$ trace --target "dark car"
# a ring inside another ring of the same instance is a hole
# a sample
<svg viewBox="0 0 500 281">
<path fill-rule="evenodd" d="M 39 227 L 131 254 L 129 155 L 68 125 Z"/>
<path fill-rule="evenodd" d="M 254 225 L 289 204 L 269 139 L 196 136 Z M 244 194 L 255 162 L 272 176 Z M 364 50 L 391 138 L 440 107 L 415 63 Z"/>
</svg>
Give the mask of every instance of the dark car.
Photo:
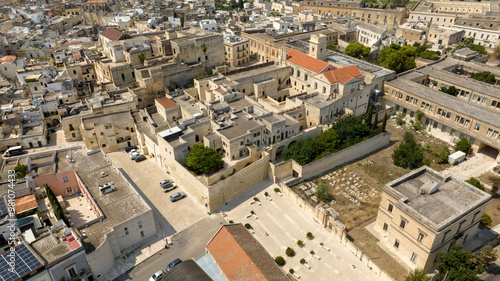
<svg viewBox="0 0 500 281">
<path fill-rule="evenodd" d="M 138 149 L 137 146 L 130 146 L 125 148 L 125 152 L 127 152 L 127 153 L 134 149 Z"/>
<path fill-rule="evenodd" d="M 146 160 L 146 157 L 143 155 L 141 155 L 139 156 L 134 159 L 135 161 L 136 162 L 140 162 Z"/>
<path fill-rule="evenodd" d="M 166 272 L 168 272 L 174 267 L 178 264 L 182 262 L 182 260 L 180 259 L 176 259 L 170 263 L 166 268 Z"/>
<path fill-rule="evenodd" d="M 169 197 L 170 201 L 173 202 L 177 201 L 187 196 L 186 195 L 184 192 L 179 192 L 174 194 Z"/>
</svg>

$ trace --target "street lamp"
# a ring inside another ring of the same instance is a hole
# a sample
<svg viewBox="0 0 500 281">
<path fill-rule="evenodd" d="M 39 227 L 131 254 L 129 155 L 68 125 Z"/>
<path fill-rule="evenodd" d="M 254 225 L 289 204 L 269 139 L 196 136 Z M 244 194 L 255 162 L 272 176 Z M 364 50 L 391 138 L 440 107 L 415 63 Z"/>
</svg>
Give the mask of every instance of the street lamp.
<svg viewBox="0 0 500 281">
<path fill-rule="evenodd" d="M 434 274 L 431 278 L 430 281 L 432 281 L 435 275 L 440 273 L 439 272 L 438 270 L 434 270 Z"/>
</svg>

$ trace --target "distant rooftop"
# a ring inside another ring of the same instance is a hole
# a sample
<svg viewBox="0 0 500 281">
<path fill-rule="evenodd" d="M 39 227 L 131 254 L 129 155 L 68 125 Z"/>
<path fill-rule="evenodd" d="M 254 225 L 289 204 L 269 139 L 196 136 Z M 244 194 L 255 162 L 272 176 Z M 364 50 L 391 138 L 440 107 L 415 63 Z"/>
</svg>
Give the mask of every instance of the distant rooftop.
<svg viewBox="0 0 500 281">
<path fill-rule="evenodd" d="M 491 196 L 477 188 L 456 177 L 443 175 L 428 167 L 424 166 L 408 174 L 385 185 L 383 189 L 392 196 L 398 199 L 398 205 L 415 218 L 431 228 L 437 233 L 464 215 L 487 203 L 491 200 Z"/>
<path fill-rule="evenodd" d="M 177 106 L 177 104 L 173 101 L 171 99 L 164 97 L 166 98 L 159 98 L 155 100 L 166 109 L 171 108 Z"/>
</svg>

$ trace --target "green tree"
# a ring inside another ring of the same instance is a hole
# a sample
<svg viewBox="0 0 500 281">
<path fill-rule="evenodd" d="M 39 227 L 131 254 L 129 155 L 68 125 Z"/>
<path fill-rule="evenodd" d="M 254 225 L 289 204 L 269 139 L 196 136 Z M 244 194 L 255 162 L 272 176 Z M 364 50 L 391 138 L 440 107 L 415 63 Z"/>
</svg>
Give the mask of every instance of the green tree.
<svg viewBox="0 0 500 281">
<path fill-rule="evenodd" d="M 283 153 L 283 158 L 285 161 L 290 159 L 294 160 L 301 165 L 305 165 L 313 161 L 318 156 L 324 151 L 321 146 L 315 138 L 307 138 L 307 139 L 299 141 L 293 144 L 287 149 Z"/>
<path fill-rule="evenodd" d="M 467 47 L 471 50 L 478 52 L 480 54 L 486 54 L 486 52 L 485 47 L 481 45 L 471 44 Z"/>
<path fill-rule="evenodd" d="M 241 9 L 245 8 L 244 7 L 244 4 L 243 0 L 239 0 L 238 4 L 238 8 Z"/>
<path fill-rule="evenodd" d="M 413 128 L 417 131 L 423 129 L 423 127 L 422 118 L 426 115 L 422 112 L 423 111 L 417 110 L 415 115 L 415 119 L 410 121 L 413 126 Z"/>
<path fill-rule="evenodd" d="M 180 18 L 181 28 L 184 27 L 185 19 L 182 15 Z"/>
<path fill-rule="evenodd" d="M 372 130 L 377 130 L 378 126 L 378 114 L 375 114 L 375 118 L 372 126 Z"/>
<path fill-rule="evenodd" d="M 400 126 L 404 125 L 405 123 L 405 114 L 401 111 L 397 113 L 396 118 L 396 124 Z"/>
<path fill-rule="evenodd" d="M 481 184 L 481 182 L 477 179 L 473 177 L 470 177 L 466 182 L 484 191 L 484 187 L 485 188 L 483 184 Z"/>
<path fill-rule="evenodd" d="M 456 143 L 455 148 L 456 151 L 461 151 L 467 154 L 470 154 L 472 149 L 470 148 L 472 147 L 468 140 L 466 138 L 462 138 Z"/>
<path fill-rule="evenodd" d="M 365 123 L 369 126 L 371 126 L 373 111 L 372 113 L 373 109 L 373 105 L 370 103 L 366 114 Z"/>
<path fill-rule="evenodd" d="M 440 57 L 440 53 L 436 51 L 425 51 L 420 53 L 419 57 L 426 59 L 432 60 L 436 60 Z"/>
<path fill-rule="evenodd" d="M 355 58 L 359 58 L 360 59 L 365 57 L 369 55 L 371 51 L 372 50 L 368 47 L 365 47 L 365 46 L 358 42 L 354 43 L 350 43 L 345 49 L 345 54 Z"/>
<path fill-rule="evenodd" d="M 440 91 L 456 97 L 457 95 L 458 97 L 459 91 L 455 86 L 446 87 L 442 86 L 439 90 Z"/>
<path fill-rule="evenodd" d="M 421 145 L 416 142 L 412 134 L 408 131 L 404 133 L 403 140 L 398 147 L 394 151 L 392 155 L 393 161 L 395 165 L 404 168 L 414 169 L 422 166 L 424 157 L 423 152 Z"/>
<path fill-rule="evenodd" d="M 276 264 L 281 267 L 285 265 L 285 261 L 283 257 L 281 256 L 277 256 L 275 259 Z"/>
<path fill-rule="evenodd" d="M 386 130 L 387 118 L 388 118 L 387 115 L 387 111 L 384 115 L 383 124 L 382 122 L 381 130 L 384 131 Z"/>
<path fill-rule="evenodd" d="M 447 146 L 443 146 L 439 151 L 437 154 L 437 155 L 439 158 L 439 163 L 441 164 L 448 163 L 448 157 L 450 154 L 449 147 Z"/>
<path fill-rule="evenodd" d="M 340 138 L 336 131 L 332 129 L 328 129 L 318 135 L 317 140 L 318 144 L 322 146 L 324 150 L 331 152 L 333 152 L 337 150 L 339 146 L 340 142 Z"/>
<path fill-rule="evenodd" d="M 409 275 L 405 277 L 405 281 L 425 281 L 429 280 L 429 278 L 424 270 L 419 268 L 417 268 L 415 269 L 409 273 Z"/>
<path fill-rule="evenodd" d="M 317 198 L 326 203 L 331 201 L 332 200 L 332 196 L 328 193 L 328 187 L 325 183 L 321 183 L 316 187 L 316 191 L 315 194 L 317 197 Z"/>
<path fill-rule="evenodd" d="M 140 53 L 137 55 L 138 59 L 141 64 L 144 64 L 145 58 L 145 54 L 141 52 L 142 53 Z"/>
<path fill-rule="evenodd" d="M 483 213 L 481 223 L 482 224 L 486 226 L 490 226 L 492 224 L 492 220 L 490 216 L 486 213 Z"/>
<path fill-rule="evenodd" d="M 416 67 L 415 59 L 418 55 L 418 52 L 420 47 L 407 45 L 402 47 L 399 45 L 394 43 L 389 46 L 384 47 L 380 52 L 378 56 L 378 63 L 383 66 L 399 73 Z"/>
<path fill-rule="evenodd" d="M 332 124 L 332 129 L 336 131 L 339 136 L 341 136 L 340 141 L 339 149 L 343 149 L 348 147 L 361 141 L 370 136 L 372 132 L 369 126 L 364 122 L 362 118 L 354 115 L 348 115 L 342 117 Z"/>
<path fill-rule="evenodd" d="M 488 71 L 482 71 L 484 72 L 479 72 L 474 74 L 472 78 L 479 81 L 485 82 L 491 84 L 495 84 L 496 82 L 496 80 L 495 75 Z"/>
<path fill-rule="evenodd" d="M 332 45 L 328 45 L 327 48 L 329 50 L 335 51 L 338 52 L 339 50 L 338 51 L 338 46 L 333 44 Z"/>
<path fill-rule="evenodd" d="M 438 261 L 436 268 L 439 272 L 437 275 L 437 280 L 443 280 L 446 275 L 446 280 L 461 281 L 477 281 L 482 280 L 477 275 L 481 273 L 485 270 L 478 256 L 463 249 L 463 246 L 459 245 L 454 245 L 448 253 L 442 253 L 438 255 Z"/>
<path fill-rule="evenodd" d="M 219 170 L 223 167 L 224 163 L 220 154 L 214 149 L 209 147 L 205 147 L 203 143 L 193 146 L 186 158 L 185 165 L 189 170 L 197 174 L 211 173 L 215 172 Z"/>
<path fill-rule="evenodd" d="M 17 164 L 14 169 L 15 173 L 17 179 L 24 179 L 26 175 L 28 172 L 28 166 L 26 165 L 20 164 L 22 163 L 17 163 Z"/>
</svg>

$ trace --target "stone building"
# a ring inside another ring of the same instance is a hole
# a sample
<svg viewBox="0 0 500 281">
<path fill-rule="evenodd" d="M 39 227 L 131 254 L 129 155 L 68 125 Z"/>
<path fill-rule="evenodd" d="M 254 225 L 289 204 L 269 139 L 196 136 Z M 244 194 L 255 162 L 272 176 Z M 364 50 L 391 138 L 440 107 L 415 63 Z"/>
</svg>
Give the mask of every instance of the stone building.
<svg viewBox="0 0 500 281">
<path fill-rule="evenodd" d="M 421 268 L 428 272 L 436 264 L 438 254 L 448 252 L 453 245 L 460 244 L 465 244 L 475 238 L 478 227 L 491 196 L 483 191 L 455 177 L 443 175 L 425 166 L 385 185 L 383 191 L 374 230 L 385 245 L 386 251 L 397 257 L 410 268 Z"/>
<path fill-rule="evenodd" d="M 224 35 L 224 46 L 225 56 L 226 62 L 233 66 L 239 66 L 249 61 L 249 43 L 248 39 L 245 39 L 238 36 L 232 35 Z"/>
</svg>

